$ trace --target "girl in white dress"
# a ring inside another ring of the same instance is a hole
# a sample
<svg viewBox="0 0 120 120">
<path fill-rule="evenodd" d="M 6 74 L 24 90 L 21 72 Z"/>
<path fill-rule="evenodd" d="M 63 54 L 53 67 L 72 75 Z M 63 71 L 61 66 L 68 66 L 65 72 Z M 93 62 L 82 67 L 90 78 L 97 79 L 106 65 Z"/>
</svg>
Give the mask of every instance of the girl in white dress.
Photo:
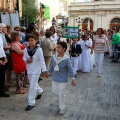
<svg viewBox="0 0 120 120">
<path fill-rule="evenodd" d="M 93 70 L 93 66 L 92 57 L 90 53 L 90 49 L 92 48 L 92 42 L 90 41 L 88 41 L 88 36 L 87 35 L 83 35 L 83 40 L 81 44 L 82 51 L 81 58 L 81 68 L 82 72 L 89 72 Z"/>
</svg>

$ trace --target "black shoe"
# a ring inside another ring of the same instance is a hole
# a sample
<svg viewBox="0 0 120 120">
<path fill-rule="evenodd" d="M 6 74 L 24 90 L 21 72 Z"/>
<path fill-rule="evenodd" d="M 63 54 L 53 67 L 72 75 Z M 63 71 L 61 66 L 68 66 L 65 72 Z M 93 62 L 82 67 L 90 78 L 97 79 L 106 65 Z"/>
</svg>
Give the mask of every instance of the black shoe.
<svg viewBox="0 0 120 120">
<path fill-rule="evenodd" d="M 0 93 L 0 97 L 10 97 L 10 95 L 5 93 L 1 94 Z"/>
<path fill-rule="evenodd" d="M 26 111 L 32 110 L 31 109 L 35 106 L 28 105 L 25 110 Z"/>
<path fill-rule="evenodd" d="M 111 62 L 115 63 L 119 62 L 117 60 L 112 60 Z"/>
<path fill-rule="evenodd" d="M 42 81 L 42 77 L 41 79 L 40 76 L 38 82 Z"/>
<path fill-rule="evenodd" d="M 37 100 L 41 98 L 43 93 L 44 93 L 44 90 L 41 94 L 36 97 Z"/>
</svg>

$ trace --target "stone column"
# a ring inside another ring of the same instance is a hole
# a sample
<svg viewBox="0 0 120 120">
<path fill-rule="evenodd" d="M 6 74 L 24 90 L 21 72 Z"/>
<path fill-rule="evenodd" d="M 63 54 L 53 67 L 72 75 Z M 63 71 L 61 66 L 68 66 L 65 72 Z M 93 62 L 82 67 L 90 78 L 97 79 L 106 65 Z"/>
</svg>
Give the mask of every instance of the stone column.
<svg viewBox="0 0 120 120">
<path fill-rule="evenodd" d="M 98 26 L 98 14 L 96 12 L 94 15 L 94 28 L 93 28 L 95 32 L 97 30 Z"/>
<path fill-rule="evenodd" d="M 88 17 L 88 30 L 90 30 L 90 19 Z"/>
</svg>

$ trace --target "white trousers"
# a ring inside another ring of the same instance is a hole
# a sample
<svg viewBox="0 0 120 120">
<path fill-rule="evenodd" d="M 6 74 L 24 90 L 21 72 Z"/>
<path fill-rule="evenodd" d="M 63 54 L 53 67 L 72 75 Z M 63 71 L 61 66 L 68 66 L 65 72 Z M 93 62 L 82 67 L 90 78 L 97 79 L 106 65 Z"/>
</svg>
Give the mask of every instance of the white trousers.
<svg viewBox="0 0 120 120">
<path fill-rule="evenodd" d="M 54 94 L 59 96 L 59 108 L 61 109 L 65 109 L 66 93 L 66 89 L 67 83 L 61 83 L 52 81 L 52 91 Z"/>
<path fill-rule="evenodd" d="M 39 75 L 28 75 L 29 82 L 30 84 L 28 98 L 28 105 L 30 105 L 34 106 L 35 104 L 36 95 L 38 94 L 38 95 L 42 93 L 43 91 L 43 90 L 38 84 Z"/>
<path fill-rule="evenodd" d="M 78 66 L 79 58 L 79 57 L 71 57 L 72 67 L 73 67 L 73 71 L 76 76 L 77 73 Z"/>
<path fill-rule="evenodd" d="M 97 71 L 100 75 L 102 68 L 102 66 L 104 58 L 104 53 L 95 53 L 95 60 L 97 67 Z"/>
</svg>

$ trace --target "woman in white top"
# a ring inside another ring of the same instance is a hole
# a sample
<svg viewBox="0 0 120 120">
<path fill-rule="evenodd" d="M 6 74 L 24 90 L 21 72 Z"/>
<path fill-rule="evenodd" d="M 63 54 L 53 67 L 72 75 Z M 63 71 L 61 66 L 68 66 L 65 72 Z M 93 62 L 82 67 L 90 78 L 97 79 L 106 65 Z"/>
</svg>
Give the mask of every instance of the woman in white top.
<svg viewBox="0 0 120 120">
<path fill-rule="evenodd" d="M 50 30 L 52 34 L 52 35 L 50 39 L 53 44 L 55 43 L 56 45 L 58 38 L 56 31 L 55 33 L 55 29 L 52 25 L 50 28 Z"/>
<path fill-rule="evenodd" d="M 104 58 L 104 51 L 105 45 L 107 45 L 108 51 L 109 54 L 110 50 L 107 37 L 106 36 L 105 34 L 104 36 L 104 32 L 102 28 L 98 28 L 97 31 L 97 35 L 94 36 L 93 41 L 91 53 L 93 53 L 93 49 L 94 51 L 95 57 L 95 61 L 98 68 L 97 67 L 98 77 L 101 77 L 102 66 Z"/>
</svg>

